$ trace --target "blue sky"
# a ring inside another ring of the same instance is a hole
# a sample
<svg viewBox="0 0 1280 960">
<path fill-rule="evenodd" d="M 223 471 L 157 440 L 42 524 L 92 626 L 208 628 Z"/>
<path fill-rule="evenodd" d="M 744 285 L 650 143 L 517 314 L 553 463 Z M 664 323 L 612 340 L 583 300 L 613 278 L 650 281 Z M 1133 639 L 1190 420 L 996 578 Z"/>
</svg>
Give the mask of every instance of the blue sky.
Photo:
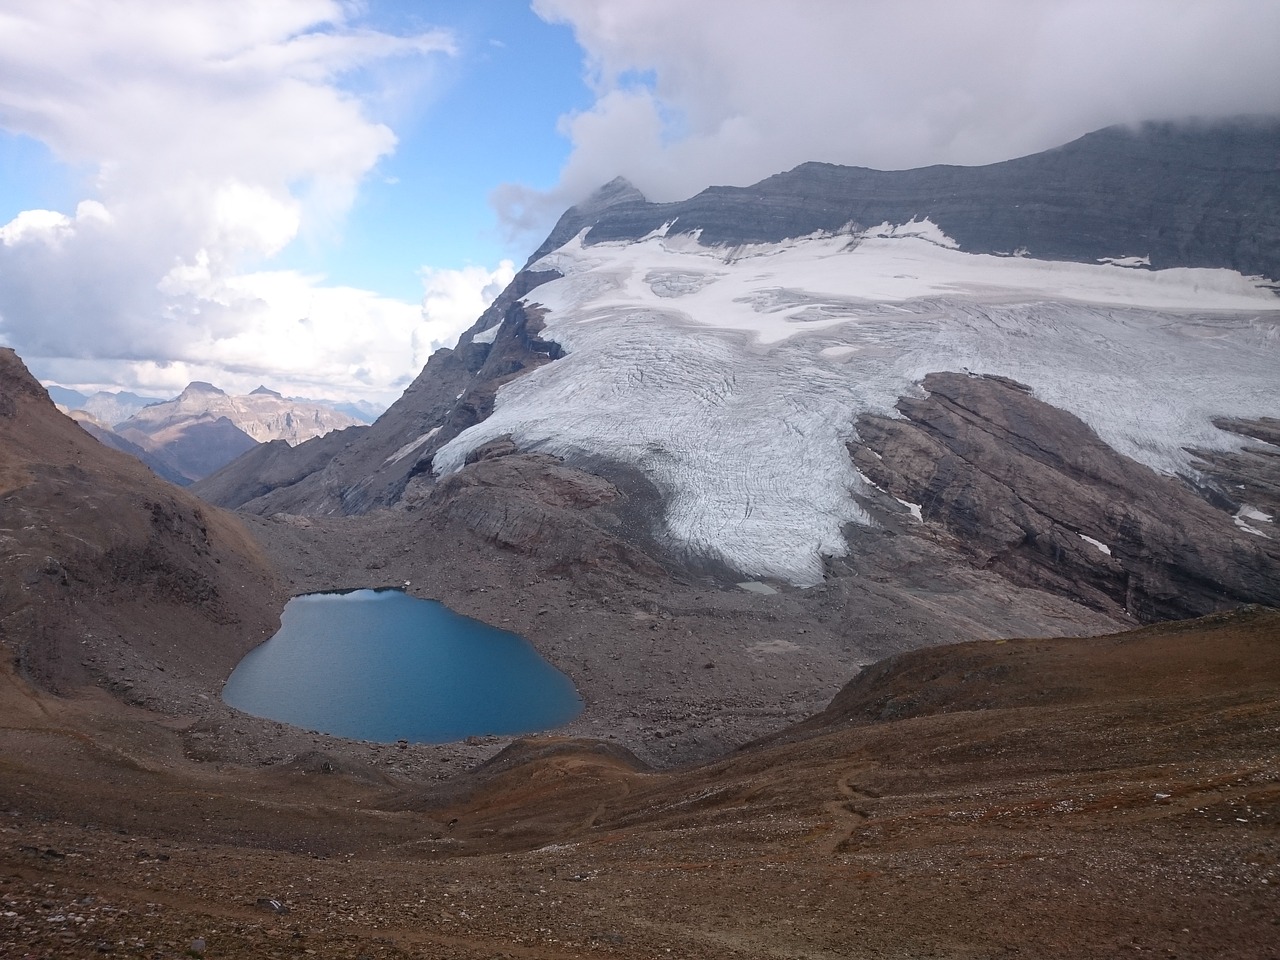
<svg viewBox="0 0 1280 960">
<path fill-rule="evenodd" d="M 519 265 L 532 249 L 527 236 L 514 237 L 500 225 L 488 197 L 499 182 L 518 180 L 540 190 L 553 188 L 570 151 L 570 143 L 556 131 L 560 115 L 590 106 L 590 93 L 583 81 L 582 55 L 568 26 L 545 23 L 521 0 L 470 3 L 409 1 L 371 6 L 369 21 L 383 29 L 403 31 L 427 25 L 448 27 L 458 43 L 458 55 L 434 67 L 431 88 L 411 104 L 390 109 L 388 118 L 400 141 L 394 153 L 382 159 L 366 181 L 339 237 L 297 245 L 280 262 L 304 269 L 321 269 L 332 282 L 365 287 L 413 301 L 423 295 L 417 269 L 425 264 L 449 270 L 512 259 Z M 428 221 L 446 228 L 423 229 Z"/>
<path fill-rule="evenodd" d="M 557 132 L 557 120 L 567 112 L 586 109 L 592 100 L 583 78 L 582 54 L 568 25 L 548 23 L 534 14 L 527 0 L 402 0 L 370 3 L 359 22 L 398 34 L 425 28 L 448 28 L 458 46 L 457 55 L 430 65 L 411 85 L 412 95 L 385 102 L 373 97 L 370 113 L 393 127 L 399 143 L 367 176 L 340 229 L 300 240 L 276 258 L 276 265 L 323 272 L 332 283 L 357 285 L 413 301 L 422 295 L 417 269 L 426 264 L 445 269 L 523 258 L 533 248 L 499 224 L 488 197 L 495 184 L 517 179 L 537 189 L 551 189 L 570 151 L 569 141 Z M 0 129 L 0 224 L 31 208 L 70 210 L 90 189 L 94 167 L 60 164 L 43 142 Z M 424 229 L 426 219 L 448 225 L 447 229 Z M 360 88 L 360 77 L 353 77 L 349 85 Z"/>
<path fill-rule="evenodd" d="M 982 164 L 1045 149 L 1111 123 L 1280 111 L 1280 5 L 1270 0 L 1060 0 L 1048 5 L 1015 0 L 698 0 L 116 0 L 7 0 L 0 15 L 0 344 L 13 346 L 41 379 L 67 386 L 173 396 L 192 378 L 242 392 L 262 383 L 287 394 L 391 402 L 437 348 L 452 344 L 510 279 L 566 207 L 619 174 L 654 200 L 677 200 L 713 184 L 747 184 L 810 159 L 894 169 L 940 162 Z"/>
</svg>

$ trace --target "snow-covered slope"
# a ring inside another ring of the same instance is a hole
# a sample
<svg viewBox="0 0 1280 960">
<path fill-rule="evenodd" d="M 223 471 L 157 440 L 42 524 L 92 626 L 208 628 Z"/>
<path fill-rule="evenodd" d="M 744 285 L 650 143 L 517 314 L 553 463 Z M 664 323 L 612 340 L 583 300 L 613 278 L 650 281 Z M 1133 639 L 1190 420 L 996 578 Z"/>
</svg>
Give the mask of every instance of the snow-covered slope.
<svg viewBox="0 0 1280 960">
<path fill-rule="evenodd" d="M 1007 376 L 1032 386 L 1039 398 L 1080 417 L 1116 450 L 1167 474 L 1193 472 L 1187 448 L 1230 449 L 1241 440 L 1212 426 L 1211 417 L 1254 416 L 1280 408 L 1280 301 L 1269 281 L 1218 268 L 1142 269 L 1144 250 L 1098 265 L 967 253 L 928 220 L 858 231 L 739 247 L 707 246 L 672 223 L 640 240 L 584 244 L 582 233 L 529 267 L 563 275 L 532 290 L 524 302 L 543 311 L 543 337 L 561 345 L 568 355 L 504 385 L 490 417 L 460 434 L 436 453 L 432 468 L 441 476 L 461 467 L 471 450 L 509 433 L 521 448 L 574 457 L 607 458 L 637 467 L 667 495 L 665 529 L 672 547 L 722 560 L 747 574 L 809 585 L 822 579 L 823 558 L 845 552 L 844 524 L 869 522 L 853 496 L 868 490 L 847 454 L 859 414 L 891 414 L 897 398 L 917 391 L 921 378 L 937 369 Z"/>
</svg>

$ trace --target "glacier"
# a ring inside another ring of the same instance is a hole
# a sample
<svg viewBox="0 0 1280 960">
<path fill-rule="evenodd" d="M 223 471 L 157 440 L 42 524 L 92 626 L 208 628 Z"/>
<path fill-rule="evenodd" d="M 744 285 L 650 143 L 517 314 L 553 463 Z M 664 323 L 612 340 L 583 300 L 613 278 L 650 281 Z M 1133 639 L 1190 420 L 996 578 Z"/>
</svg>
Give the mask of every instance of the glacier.
<svg viewBox="0 0 1280 960">
<path fill-rule="evenodd" d="M 569 458 L 611 459 L 640 469 L 666 496 L 665 534 L 670 546 L 695 557 L 714 557 L 750 577 L 808 586 L 821 582 L 825 558 L 846 553 L 845 524 L 873 522 L 854 498 L 869 488 L 851 463 L 846 444 L 857 442 L 855 420 L 864 413 L 892 415 L 899 396 L 918 395 L 924 374 L 942 369 L 1005 376 L 1030 385 L 1038 398 L 1082 418 L 1113 448 L 1167 475 L 1194 472 L 1189 448 L 1236 449 L 1244 440 L 1213 427 L 1213 416 L 1251 416 L 1275 410 L 1280 399 L 1280 299 L 1270 281 L 1219 268 L 1135 269 L 1137 256 L 1090 264 L 968 253 L 928 220 L 766 244 L 704 247 L 696 232 L 674 235 L 665 227 L 639 240 L 585 244 L 582 233 L 529 267 L 562 275 L 530 292 L 523 302 L 543 315 L 543 337 L 558 342 L 567 355 L 501 387 L 491 416 L 438 450 L 432 468 L 441 476 L 461 468 L 470 450 L 508 433 L 520 447 Z"/>
</svg>

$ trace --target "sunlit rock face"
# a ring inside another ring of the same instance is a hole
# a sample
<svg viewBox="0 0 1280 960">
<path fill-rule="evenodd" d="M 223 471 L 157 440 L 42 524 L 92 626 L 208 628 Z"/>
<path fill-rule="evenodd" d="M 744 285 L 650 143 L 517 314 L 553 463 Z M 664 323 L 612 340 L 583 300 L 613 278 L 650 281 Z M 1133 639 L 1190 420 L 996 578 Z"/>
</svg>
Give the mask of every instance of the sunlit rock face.
<svg viewBox="0 0 1280 960">
<path fill-rule="evenodd" d="M 154 456 L 188 482 L 206 477 L 259 444 L 278 440 L 292 445 L 358 424 L 353 417 L 320 404 L 287 399 L 277 392 L 261 386 L 247 395 L 231 396 L 211 384 L 197 381 L 192 383 L 175 399 L 146 406 L 113 427 L 116 434 Z"/>
</svg>

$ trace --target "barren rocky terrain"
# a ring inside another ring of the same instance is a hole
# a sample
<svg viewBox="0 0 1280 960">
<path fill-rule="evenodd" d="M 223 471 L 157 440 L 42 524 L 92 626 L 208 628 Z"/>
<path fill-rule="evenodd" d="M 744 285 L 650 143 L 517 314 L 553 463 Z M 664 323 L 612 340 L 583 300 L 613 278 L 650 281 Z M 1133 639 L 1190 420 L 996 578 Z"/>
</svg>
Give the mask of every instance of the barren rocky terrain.
<svg viewBox="0 0 1280 960">
<path fill-rule="evenodd" d="M 629 522 L 646 491 L 633 477 L 596 474 L 497 445 L 424 498 L 396 510 L 351 517 L 236 518 L 163 484 L 59 415 L 11 352 L 0 354 L 0 532 L 4 544 L 0 636 L 0 957 L 994 957 L 1276 957 L 1280 936 L 1280 613 L 1260 607 L 1126 632 L 1122 620 L 965 564 L 939 562 L 940 546 L 883 525 L 817 589 L 743 590 L 726 570 L 667 562 Z M 271 631 L 287 596 L 309 589 L 396 584 L 527 636 L 578 683 L 588 707 L 570 727 L 539 737 L 430 746 L 343 741 L 240 714 L 217 701 L 221 683 L 242 654 Z"/>
<path fill-rule="evenodd" d="M 876 668 L 815 719 L 717 761 L 658 772 L 598 742 L 547 736 L 520 742 L 467 774 L 427 786 L 390 770 L 298 760 L 269 767 L 200 762 L 171 723 L 98 694 L 56 700 L 5 672 L 0 861 L 0 952 L 7 956 L 442 957 L 952 957 L 1275 956 L 1280 852 L 1279 617 L 1259 611 L 1091 640 L 990 641 L 910 654 Z"/>
</svg>

